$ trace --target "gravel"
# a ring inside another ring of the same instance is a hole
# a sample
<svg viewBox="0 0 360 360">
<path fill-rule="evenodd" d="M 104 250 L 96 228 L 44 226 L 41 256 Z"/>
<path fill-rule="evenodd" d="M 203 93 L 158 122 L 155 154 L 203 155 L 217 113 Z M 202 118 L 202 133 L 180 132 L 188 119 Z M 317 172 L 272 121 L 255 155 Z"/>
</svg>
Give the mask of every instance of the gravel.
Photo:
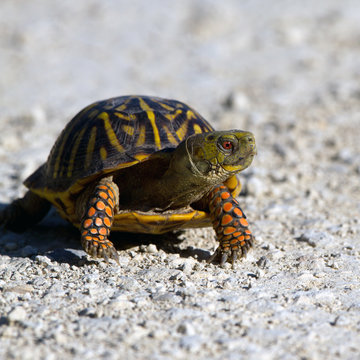
<svg viewBox="0 0 360 360">
<path fill-rule="evenodd" d="M 121 265 L 91 259 L 82 251 L 77 232 L 53 211 L 38 225 L 21 235 L 0 230 L 0 359 L 7 359 L 217 359 L 360 359 L 360 153 L 359 130 L 360 96 L 360 5 L 356 0 L 293 1 L 279 0 L 270 6 L 261 0 L 239 1 L 184 0 L 180 2 L 154 1 L 65 1 L 52 3 L 46 1 L 2 0 L 0 7 L 0 64 L 2 71 L 0 82 L 0 208 L 25 192 L 22 181 L 44 161 L 57 135 L 76 112 L 93 101 L 125 94 L 147 94 L 179 99 L 192 105 L 218 129 L 240 128 L 252 131 L 257 139 L 258 154 L 251 167 L 242 174 L 243 190 L 239 198 L 257 240 L 253 250 L 233 268 L 228 264 L 222 267 L 205 262 L 216 246 L 212 229 L 189 230 L 163 239 L 131 236 L 129 242 L 116 237 Z M 176 239 L 183 242 L 167 244 Z"/>
</svg>

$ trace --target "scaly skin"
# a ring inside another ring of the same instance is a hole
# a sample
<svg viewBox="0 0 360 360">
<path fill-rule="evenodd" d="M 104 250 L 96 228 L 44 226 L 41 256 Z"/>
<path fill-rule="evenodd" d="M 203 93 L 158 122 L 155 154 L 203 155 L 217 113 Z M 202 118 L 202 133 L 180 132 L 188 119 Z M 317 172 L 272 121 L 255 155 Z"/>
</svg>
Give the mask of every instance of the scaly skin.
<svg viewBox="0 0 360 360">
<path fill-rule="evenodd" d="M 119 260 L 117 252 L 112 243 L 108 238 L 113 220 L 114 215 L 119 196 L 117 185 L 109 179 L 106 178 L 101 180 L 94 190 L 92 195 L 88 201 L 86 206 L 86 210 L 82 220 L 80 229 L 81 233 L 81 241 L 83 248 L 87 253 L 96 258 L 102 257 L 108 262 L 109 259 L 113 259 L 119 264 Z"/>
<path fill-rule="evenodd" d="M 233 198 L 228 188 L 221 184 L 213 189 L 208 196 L 210 215 L 217 238 L 220 244 L 216 251 L 208 260 L 209 263 L 218 258 L 220 259 L 220 264 L 223 265 L 229 258 L 233 265 L 237 258 L 246 256 L 248 250 L 253 244 L 254 238 L 251 232 L 248 228 L 248 224 L 246 217 L 241 209 L 237 200 Z"/>
</svg>

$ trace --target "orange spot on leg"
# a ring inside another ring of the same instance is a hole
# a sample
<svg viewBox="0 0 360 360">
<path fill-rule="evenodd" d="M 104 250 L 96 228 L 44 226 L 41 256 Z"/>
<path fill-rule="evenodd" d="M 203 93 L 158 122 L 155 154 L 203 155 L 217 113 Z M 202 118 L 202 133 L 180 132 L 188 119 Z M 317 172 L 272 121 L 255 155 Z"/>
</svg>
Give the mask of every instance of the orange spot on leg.
<svg viewBox="0 0 360 360">
<path fill-rule="evenodd" d="M 106 216 L 103 220 L 104 223 L 107 227 L 111 227 L 111 222 L 109 218 L 107 217 Z"/>
<path fill-rule="evenodd" d="M 225 200 L 229 198 L 231 196 L 229 192 L 224 192 L 222 193 L 221 194 L 221 198 Z"/>
<path fill-rule="evenodd" d="M 236 230 L 236 228 L 231 226 L 227 226 L 229 227 L 224 228 L 223 234 L 227 235 L 230 234 L 234 233 Z"/>
<path fill-rule="evenodd" d="M 86 219 L 83 223 L 83 227 L 86 229 L 90 227 L 92 224 L 92 220 L 90 219 Z"/>
<path fill-rule="evenodd" d="M 108 194 L 105 192 L 101 191 L 100 190 L 99 195 L 101 198 L 106 200 L 108 198 Z"/>
<path fill-rule="evenodd" d="M 103 201 L 99 200 L 95 205 L 98 210 L 103 210 L 105 209 L 105 205 Z"/>
<path fill-rule="evenodd" d="M 231 215 L 227 214 L 223 216 L 221 221 L 221 225 L 227 225 L 232 222 L 233 219 Z"/>
<path fill-rule="evenodd" d="M 228 212 L 231 211 L 232 207 L 233 207 L 231 203 L 232 202 L 228 202 L 224 204 L 223 207 L 224 211 Z"/>
<path fill-rule="evenodd" d="M 108 194 L 114 201 L 115 199 L 115 197 L 113 191 L 111 189 L 107 188 L 108 192 Z"/>
<path fill-rule="evenodd" d="M 243 217 L 243 213 L 240 208 L 236 207 L 235 206 L 234 213 L 239 217 Z"/>
<path fill-rule="evenodd" d="M 88 216 L 91 217 L 95 215 L 96 211 L 97 210 L 93 207 L 91 207 L 88 211 Z"/>
<path fill-rule="evenodd" d="M 248 225 L 248 223 L 246 219 L 245 218 L 241 218 L 240 221 L 241 225 L 245 227 L 249 226 Z"/>
<path fill-rule="evenodd" d="M 106 214 L 110 217 L 112 217 L 113 216 L 112 211 L 110 207 L 106 207 L 105 210 Z"/>
<path fill-rule="evenodd" d="M 104 235 L 104 236 L 108 234 L 108 232 L 107 228 L 103 227 L 99 229 L 99 233 L 102 235 Z"/>
<path fill-rule="evenodd" d="M 98 218 L 95 219 L 95 225 L 98 226 L 102 226 L 103 224 L 103 223 L 102 219 L 98 217 Z"/>
<path fill-rule="evenodd" d="M 109 197 L 108 202 L 108 204 L 112 207 L 110 208 L 114 208 L 114 203 Z"/>
</svg>

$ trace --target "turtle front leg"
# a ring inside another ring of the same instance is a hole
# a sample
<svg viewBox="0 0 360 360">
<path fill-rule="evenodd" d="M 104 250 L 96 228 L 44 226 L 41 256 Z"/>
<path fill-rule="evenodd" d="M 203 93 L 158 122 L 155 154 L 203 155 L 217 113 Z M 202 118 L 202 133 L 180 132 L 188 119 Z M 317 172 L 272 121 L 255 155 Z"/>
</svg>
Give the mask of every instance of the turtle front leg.
<svg viewBox="0 0 360 360">
<path fill-rule="evenodd" d="M 112 178 L 106 178 L 101 180 L 91 193 L 87 197 L 87 202 L 85 206 L 85 212 L 83 216 L 80 229 L 81 231 L 81 242 L 84 250 L 90 255 L 96 258 L 104 258 L 108 263 L 108 259 L 112 259 L 119 263 L 118 254 L 113 244 L 108 238 L 119 199 L 119 193 L 117 185 L 112 180 Z"/>
<path fill-rule="evenodd" d="M 246 256 L 248 250 L 253 244 L 254 238 L 251 232 L 248 228 L 248 223 L 245 216 L 240 207 L 238 202 L 231 194 L 228 188 L 224 185 L 220 185 L 213 189 L 208 196 L 210 215 L 217 238 L 220 244 L 214 254 L 209 258 L 208 263 L 212 262 L 215 258 L 219 258 L 221 266 L 230 258 L 233 265 L 238 257 Z"/>
</svg>

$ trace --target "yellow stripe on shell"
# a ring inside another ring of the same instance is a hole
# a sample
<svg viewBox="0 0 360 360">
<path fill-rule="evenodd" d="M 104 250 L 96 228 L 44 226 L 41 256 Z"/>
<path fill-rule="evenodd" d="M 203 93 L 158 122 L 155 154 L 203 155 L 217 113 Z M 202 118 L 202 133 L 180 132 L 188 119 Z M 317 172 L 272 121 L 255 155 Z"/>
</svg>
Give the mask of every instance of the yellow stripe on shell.
<svg viewBox="0 0 360 360">
<path fill-rule="evenodd" d="M 138 133 L 138 137 L 136 142 L 136 146 L 138 147 L 142 146 L 145 142 L 146 137 L 145 130 L 145 126 L 143 125 L 141 125 L 139 130 Z"/>
<path fill-rule="evenodd" d="M 173 121 L 176 118 L 181 114 L 184 112 L 180 109 L 178 109 L 174 112 L 176 113 L 164 114 L 164 115 L 169 121 Z"/>
<path fill-rule="evenodd" d="M 168 139 L 170 143 L 174 145 L 178 145 L 178 141 L 175 138 L 170 131 L 167 126 L 163 126 L 163 130 L 164 129 Z"/>
<path fill-rule="evenodd" d="M 124 152 L 124 148 L 123 147 L 119 142 L 117 137 L 110 123 L 108 113 L 104 112 L 103 112 L 98 115 L 99 120 L 100 119 L 103 120 L 104 124 L 104 127 L 106 131 L 108 139 L 110 143 L 114 148 L 120 152 Z"/>
<path fill-rule="evenodd" d="M 106 160 L 107 156 L 107 149 L 106 151 L 105 147 L 101 147 L 100 150 L 100 156 L 103 161 Z"/>
<path fill-rule="evenodd" d="M 123 111 L 127 108 L 127 104 L 123 104 L 119 106 L 114 109 L 118 111 L 120 112 Z"/>
<path fill-rule="evenodd" d="M 62 142 L 57 153 L 57 154 L 54 167 L 53 175 L 53 179 L 55 179 L 57 178 L 60 167 L 60 162 L 62 159 L 63 151 L 68 138 L 71 131 L 71 129 L 69 129 L 64 135 L 62 141 Z"/>
<path fill-rule="evenodd" d="M 134 127 L 132 126 L 126 125 L 122 125 L 122 129 L 127 135 L 132 136 L 134 135 Z"/>
<path fill-rule="evenodd" d="M 87 169 L 90 165 L 92 158 L 95 146 L 96 136 L 97 131 L 97 127 L 95 126 L 92 127 L 87 147 L 86 157 L 85 162 L 85 168 Z"/>
<path fill-rule="evenodd" d="M 119 112 L 114 112 L 114 115 L 123 120 L 132 121 L 136 119 L 136 116 L 133 114 L 126 115 L 126 114 Z"/>
<path fill-rule="evenodd" d="M 182 141 L 187 133 L 188 121 L 184 121 L 181 126 L 180 126 L 176 132 L 177 135 L 180 141 Z"/>
<path fill-rule="evenodd" d="M 67 129 L 66 133 L 63 135 L 62 142 L 59 148 L 55 162 L 53 174 L 53 179 L 57 178 L 59 170 L 60 170 L 60 163 L 62 159 L 63 155 L 63 152 L 64 148 L 69 136 L 72 132 L 73 127 L 74 127 L 77 122 L 73 121 L 71 126 Z M 81 111 L 77 116 L 77 118 L 81 118 L 83 114 L 85 114 L 91 109 L 97 105 L 97 103 L 93 103 L 88 106 Z M 87 115 L 87 118 L 91 119 L 92 118 L 99 113 L 98 112 L 95 108 L 91 113 Z"/>
<path fill-rule="evenodd" d="M 155 144 L 158 149 L 161 149 L 161 142 L 159 132 L 156 123 L 155 114 L 152 110 L 150 106 L 141 98 L 137 98 L 139 99 L 140 107 L 145 111 L 153 129 L 154 136 L 154 140 Z"/>
<path fill-rule="evenodd" d="M 203 132 L 201 128 L 198 124 L 194 123 L 196 124 L 193 124 L 193 128 L 195 133 L 198 134 Z"/>
<path fill-rule="evenodd" d="M 69 163 L 67 169 L 67 177 L 71 177 L 72 176 L 75 160 L 75 159 L 80 143 L 87 128 L 86 127 L 82 127 L 84 128 L 78 133 L 74 144 L 71 152 L 70 157 Z"/>
<path fill-rule="evenodd" d="M 189 110 L 186 112 L 186 115 L 188 120 L 195 119 L 196 119 L 196 116 L 193 111 Z"/>
<path fill-rule="evenodd" d="M 163 103 L 162 102 L 157 100 L 152 100 L 155 102 L 165 109 L 165 110 L 172 111 L 174 110 L 174 107 L 168 105 Z"/>
</svg>

